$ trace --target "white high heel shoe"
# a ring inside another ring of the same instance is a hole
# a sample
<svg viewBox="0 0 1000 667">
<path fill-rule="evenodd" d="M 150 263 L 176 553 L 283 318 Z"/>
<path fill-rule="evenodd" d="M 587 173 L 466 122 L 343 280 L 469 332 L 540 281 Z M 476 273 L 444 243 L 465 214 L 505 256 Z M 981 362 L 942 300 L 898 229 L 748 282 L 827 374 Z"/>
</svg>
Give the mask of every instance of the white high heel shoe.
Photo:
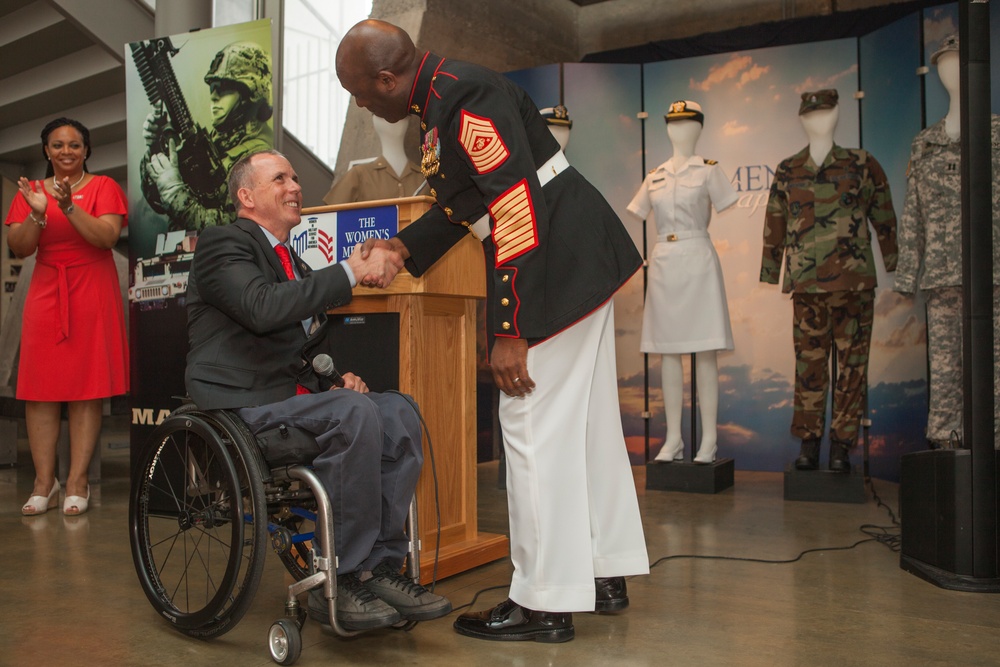
<svg viewBox="0 0 1000 667">
<path fill-rule="evenodd" d="M 664 462 L 683 461 L 684 459 L 683 453 L 684 447 L 683 441 L 679 441 L 675 447 L 671 448 L 665 444 L 656 456 L 654 460 Z"/>
<path fill-rule="evenodd" d="M 693 461 L 700 464 L 710 464 L 716 461 L 717 443 L 713 443 L 711 446 L 705 445 L 699 447 L 699 450 Z"/>
<path fill-rule="evenodd" d="M 91 492 L 89 484 L 86 497 L 71 495 L 67 495 L 63 504 L 63 513 L 68 516 L 77 516 L 83 514 L 87 511 Z M 77 511 L 70 511 L 75 507 Z"/>
<path fill-rule="evenodd" d="M 34 495 L 30 496 L 26 503 L 22 506 L 21 511 L 22 515 L 27 516 L 33 516 L 43 514 L 58 503 L 58 494 L 61 487 L 57 478 L 48 496 Z"/>
</svg>

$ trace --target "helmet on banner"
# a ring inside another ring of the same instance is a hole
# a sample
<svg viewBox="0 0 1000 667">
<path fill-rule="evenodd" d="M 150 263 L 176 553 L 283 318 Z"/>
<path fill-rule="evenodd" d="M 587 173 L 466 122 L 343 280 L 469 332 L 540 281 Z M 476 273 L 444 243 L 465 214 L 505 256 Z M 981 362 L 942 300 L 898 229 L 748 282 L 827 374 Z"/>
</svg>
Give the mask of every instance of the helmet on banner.
<svg viewBox="0 0 1000 667">
<path fill-rule="evenodd" d="M 256 112 L 244 120 L 267 121 L 273 112 L 270 104 L 271 82 L 271 66 L 269 57 L 260 46 L 252 42 L 236 42 L 225 47 L 216 54 L 204 78 L 205 84 L 222 83 L 227 82 L 236 85 L 242 94 L 248 111 L 252 109 Z"/>
</svg>

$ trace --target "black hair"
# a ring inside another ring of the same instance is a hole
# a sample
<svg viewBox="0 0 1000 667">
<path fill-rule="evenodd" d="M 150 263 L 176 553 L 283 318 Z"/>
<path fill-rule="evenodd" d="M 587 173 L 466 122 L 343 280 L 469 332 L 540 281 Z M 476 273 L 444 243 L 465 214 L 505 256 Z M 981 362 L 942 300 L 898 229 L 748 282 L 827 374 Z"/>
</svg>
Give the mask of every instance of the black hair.
<svg viewBox="0 0 1000 667">
<path fill-rule="evenodd" d="M 43 156 L 47 161 L 46 177 L 54 176 L 54 170 L 48 155 L 45 150 L 50 134 L 58 128 L 66 126 L 71 126 L 81 134 L 86 150 L 83 167 L 85 173 L 87 169 L 86 161 L 91 155 L 92 150 L 89 129 L 77 120 L 64 117 L 60 117 L 49 122 L 43 129 L 41 133 L 42 149 Z"/>
</svg>

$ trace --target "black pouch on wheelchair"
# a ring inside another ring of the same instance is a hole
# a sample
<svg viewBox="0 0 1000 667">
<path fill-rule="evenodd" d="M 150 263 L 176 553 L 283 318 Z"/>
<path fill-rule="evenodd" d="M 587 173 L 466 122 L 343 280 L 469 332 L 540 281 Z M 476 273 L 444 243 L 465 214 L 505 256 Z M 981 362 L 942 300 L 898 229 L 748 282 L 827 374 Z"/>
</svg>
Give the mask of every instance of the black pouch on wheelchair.
<svg viewBox="0 0 1000 667">
<path fill-rule="evenodd" d="M 313 434 L 304 429 L 281 425 L 255 434 L 265 460 L 273 467 L 296 464 L 310 464 L 321 451 Z"/>
</svg>

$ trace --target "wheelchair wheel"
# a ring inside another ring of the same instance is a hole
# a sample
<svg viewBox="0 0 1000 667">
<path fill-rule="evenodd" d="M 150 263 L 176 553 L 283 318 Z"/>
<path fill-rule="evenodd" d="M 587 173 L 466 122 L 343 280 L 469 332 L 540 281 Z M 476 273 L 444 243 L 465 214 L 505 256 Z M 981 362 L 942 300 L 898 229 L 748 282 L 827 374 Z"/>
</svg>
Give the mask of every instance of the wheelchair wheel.
<svg viewBox="0 0 1000 667">
<path fill-rule="evenodd" d="M 182 633 L 203 639 L 223 634 L 233 628 L 249 608 L 260 579 L 264 562 L 267 517 L 256 443 L 245 427 L 223 412 L 207 412 L 192 409 L 175 412 L 157 427 L 136 463 L 137 479 L 133 480 L 129 510 L 132 556 L 140 582 L 153 607 Z"/>
<path fill-rule="evenodd" d="M 283 618 L 274 622 L 269 630 L 268 639 L 268 648 L 273 661 L 282 665 L 291 665 L 300 657 L 302 649 L 302 640 L 299 626 L 291 619 Z"/>
</svg>

